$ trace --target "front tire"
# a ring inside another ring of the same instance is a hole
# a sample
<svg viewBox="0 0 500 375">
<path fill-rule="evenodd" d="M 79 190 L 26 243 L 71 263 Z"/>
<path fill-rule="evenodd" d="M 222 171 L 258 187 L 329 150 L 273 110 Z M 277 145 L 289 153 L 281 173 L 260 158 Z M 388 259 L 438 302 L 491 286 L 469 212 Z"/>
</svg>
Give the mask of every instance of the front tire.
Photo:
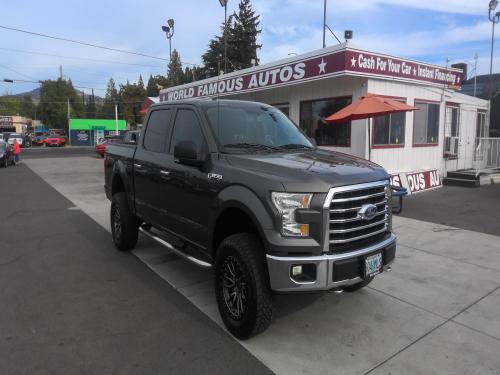
<svg viewBox="0 0 500 375">
<path fill-rule="evenodd" d="M 217 304 L 223 321 L 228 330 L 236 337 L 243 340 L 266 330 L 270 324 L 273 316 L 272 294 L 270 288 L 266 265 L 261 243 L 255 235 L 248 233 L 241 233 L 230 236 L 223 240 L 218 249 L 215 262 L 215 283 Z"/>
<path fill-rule="evenodd" d="M 128 203 L 126 193 L 122 192 L 113 194 L 110 212 L 110 218 L 112 238 L 116 248 L 121 251 L 128 251 L 132 249 L 136 246 L 138 239 L 138 231 L 139 225 L 137 218 L 131 212 Z"/>
</svg>

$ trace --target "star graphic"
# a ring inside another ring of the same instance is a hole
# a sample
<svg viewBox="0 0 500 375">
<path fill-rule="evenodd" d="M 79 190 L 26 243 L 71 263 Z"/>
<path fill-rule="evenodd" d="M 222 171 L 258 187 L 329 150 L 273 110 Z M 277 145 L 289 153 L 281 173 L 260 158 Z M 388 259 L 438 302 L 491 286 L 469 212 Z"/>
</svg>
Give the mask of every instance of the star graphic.
<svg viewBox="0 0 500 375">
<path fill-rule="evenodd" d="M 325 73 L 325 68 L 327 64 L 324 60 L 323 57 L 320 64 L 318 64 L 319 70 L 319 74 Z"/>
<path fill-rule="evenodd" d="M 355 67 L 356 65 L 356 60 L 354 56 L 353 56 L 351 60 L 351 67 Z"/>
</svg>

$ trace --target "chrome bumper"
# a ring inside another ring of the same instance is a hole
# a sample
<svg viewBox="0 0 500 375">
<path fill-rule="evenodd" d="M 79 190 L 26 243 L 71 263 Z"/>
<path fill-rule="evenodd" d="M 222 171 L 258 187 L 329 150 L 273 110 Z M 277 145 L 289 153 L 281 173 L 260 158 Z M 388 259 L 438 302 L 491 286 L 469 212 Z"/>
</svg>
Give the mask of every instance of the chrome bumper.
<svg viewBox="0 0 500 375">
<path fill-rule="evenodd" d="M 269 275 L 270 279 L 271 289 L 280 292 L 291 292 L 314 291 L 329 290 L 358 283 L 363 280 L 359 276 L 354 278 L 338 281 L 334 281 L 333 268 L 334 263 L 341 260 L 345 260 L 362 256 L 395 245 L 396 241 L 396 236 L 391 233 L 390 237 L 383 241 L 355 251 L 343 253 L 308 257 L 284 257 L 267 255 L 267 262 Z M 290 270 L 292 266 L 299 264 L 316 264 L 316 280 L 309 282 L 298 282 L 292 279 Z M 391 259 L 389 263 L 384 263 L 384 269 L 395 259 Z"/>
</svg>

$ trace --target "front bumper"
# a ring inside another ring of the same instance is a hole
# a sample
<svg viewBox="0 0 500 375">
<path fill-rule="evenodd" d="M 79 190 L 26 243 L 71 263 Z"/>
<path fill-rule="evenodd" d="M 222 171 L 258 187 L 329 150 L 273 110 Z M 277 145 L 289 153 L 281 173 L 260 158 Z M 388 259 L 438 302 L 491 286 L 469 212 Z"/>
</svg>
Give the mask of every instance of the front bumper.
<svg viewBox="0 0 500 375">
<path fill-rule="evenodd" d="M 382 252 L 382 258 L 384 271 L 394 261 L 396 246 L 396 236 L 391 233 L 388 238 L 378 243 L 350 252 L 309 257 L 305 256 L 301 257 L 286 257 L 267 255 L 267 262 L 269 275 L 270 279 L 271 289 L 278 292 L 296 292 L 329 290 L 355 284 L 362 281 L 362 262 L 365 257 L 373 253 Z M 295 265 L 304 265 L 307 264 L 314 264 L 316 270 L 315 281 L 299 282 L 291 278 L 291 268 Z"/>
</svg>

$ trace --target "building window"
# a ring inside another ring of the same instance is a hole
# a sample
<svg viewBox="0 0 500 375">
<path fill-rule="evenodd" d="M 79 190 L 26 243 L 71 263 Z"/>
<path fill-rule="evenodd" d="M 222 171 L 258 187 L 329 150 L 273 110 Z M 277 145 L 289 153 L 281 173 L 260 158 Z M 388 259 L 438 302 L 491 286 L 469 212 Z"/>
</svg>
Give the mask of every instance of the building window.
<svg viewBox="0 0 500 375">
<path fill-rule="evenodd" d="M 278 109 L 288 117 L 289 117 L 289 104 L 287 103 L 283 104 L 273 104 L 274 107 Z"/>
<path fill-rule="evenodd" d="M 376 117 L 373 120 L 373 146 L 398 146 L 403 147 L 405 142 L 405 127 L 406 113 L 402 112 L 400 113 L 396 113 L 384 116 Z"/>
<path fill-rule="evenodd" d="M 444 156 L 450 158 L 457 157 L 459 152 L 460 122 L 460 108 L 457 106 L 446 105 L 445 114 L 445 143 Z"/>
<path fill-rule="evenodd" d="M 440 105 L 437 103 L 416 102 L 415 101 L 415 107 L 419 108 L 414 113 L 414 125 L 413 144 L 417 146 L 422 145 L 437 145 L 439 137 L 439 115 Z"/>
<path fill-rule="evenodd" d="M 319 146 L 336 146 L 349 147 L 351 142 L 351 121 L 337 124 L 327 124 L 324 119 L 338 111 L 351 103 L 352 97 L 341 97 L 336 98 L 300 102 L 300 128 L 310 137 L 314 139 Z"/>
</svg>

